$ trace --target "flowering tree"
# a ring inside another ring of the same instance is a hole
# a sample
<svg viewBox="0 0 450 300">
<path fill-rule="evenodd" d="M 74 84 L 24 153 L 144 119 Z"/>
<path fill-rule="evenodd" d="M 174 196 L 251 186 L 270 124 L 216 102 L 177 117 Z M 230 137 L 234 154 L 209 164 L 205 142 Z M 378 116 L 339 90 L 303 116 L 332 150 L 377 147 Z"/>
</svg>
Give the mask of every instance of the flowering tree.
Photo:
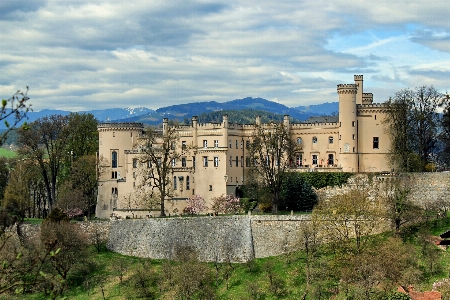
<svg viewBox="0 0 450 300">
<path fill-rule="evenodd" d="M 187 213 L 192 214 L 199 214 L 205 210 L 206 208 L 207 210 L 206 203 L 205 199 L 199 195 L 195 195 L 186 200 L 187 204 L 186 208 L 183 210 Z"/>
<path fill-rule="evenodd" d="M 223 195 L 216 197 L 212 198 L 213 202 L 211 209 L 216 213 L 224 213 L 235 214 L 241 212 L 242 209 L 240 205 L 240 200 L 239 198 L 234 196 L 235 195 Z"/>
</svg>

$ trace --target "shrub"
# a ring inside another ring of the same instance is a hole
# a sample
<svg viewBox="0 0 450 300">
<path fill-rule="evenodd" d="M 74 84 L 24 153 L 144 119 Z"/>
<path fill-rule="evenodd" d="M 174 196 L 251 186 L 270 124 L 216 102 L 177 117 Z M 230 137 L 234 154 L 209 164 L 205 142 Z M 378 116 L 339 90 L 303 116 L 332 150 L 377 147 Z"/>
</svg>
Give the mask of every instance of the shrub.
<svg viewBox="0 0 450 300">
<path fill-rule="evenodd" d="M 195 195 L 186 200 L 187 204 L 186 208 L 184 210 L 185 213 L 193 214 L 197 215 L 204 211 L 206 209 L 207 209 L 205 200 L 204 199 L 204 198 L 199 195 Z"/>
<path fill-rule="evenodd" d="M 212 198 L 213 202 L 211 209 L 216 213 L 231 214 L 236 214 L 242 211 L 242 209 L 239 198 L 234 196 L 235 195 L 226 195 L 226 196 L 222 194 L 221 196 L 216 197 Z"/>
</svg>

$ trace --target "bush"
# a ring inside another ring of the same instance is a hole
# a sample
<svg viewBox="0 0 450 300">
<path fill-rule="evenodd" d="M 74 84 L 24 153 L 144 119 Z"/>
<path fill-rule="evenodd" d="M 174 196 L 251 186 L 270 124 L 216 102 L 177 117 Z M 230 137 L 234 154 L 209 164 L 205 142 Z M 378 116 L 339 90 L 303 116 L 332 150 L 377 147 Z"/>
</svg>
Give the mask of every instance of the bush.
<svg viewBox="0 0 450 300">
<path fill-rule="evenodd" d="M 240 199 L 232 195 L 226 195 L 226 196 L 222 194 L 221 196 L 216 197 L 212 198 L 213 203 L 211 208 L 215 213 L 232 214 L 236 214 L 242 211 L 242 207 L 240 201 Z"/>
<path fill-rule="evenodd" d="M 241 209 L 245 212 L 247 212 L 253 210 L 257 203 L 256 201 L 251 201 L 251 199 L 249 198 L 240 198 L 240 203 Z"/>
</svg>

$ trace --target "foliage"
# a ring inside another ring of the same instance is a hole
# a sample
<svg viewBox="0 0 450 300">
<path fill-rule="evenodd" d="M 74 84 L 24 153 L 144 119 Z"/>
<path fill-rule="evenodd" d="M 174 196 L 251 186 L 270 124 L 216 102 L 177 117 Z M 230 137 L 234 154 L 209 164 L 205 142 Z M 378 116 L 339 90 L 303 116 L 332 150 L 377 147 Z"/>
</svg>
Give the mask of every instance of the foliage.
<svg viewBox="0 0 450 300">
<path fill-rule="evenodd" d="M 317 196 L 313 190 L 309 182 L 305 180 L 303 176 L 299 175 L 303 173 L 292 172 L 292 173 L 287 174 L 285 181 L 283 183 L 282 190 L 280 194 L 281 200 L 281 206 L 282 208 L 286 207 L 286 210 L 304 211 L 308 211 L 312 210 L 317 203 Z"/>
<path fill-rule="evenodd" d="M 240 202 L 240 198 L 236 197 L 233 195 L 223 195 L 215 197 L 211 199 L 213 203 L 211 207 L 211 211 L 212 209 L 215 213 L 230 214 L 236 214 L 242 211 L 241 203 Z"/>
<path fill-rule="evenodd" d="M 69 217 L 68 214 L 61 209 L 57 207 L 56 206 L 44 220 L 43 224 L 48 223 L 54 224 L 55 223 L 67 222 L 69 221 Z"/>
<path fill-rule="evenodd" d="M 413 90 L 407 89 L 399 91 L 385 103 L 388 107 L 385 122 L 391 140 L 390 159 L 392 165 L 402 171 L 423 171 L 425 166 L 436 151 L 438 136 L 439 115 L 437 111 L 438 106 L 443 102 L 445 96 L 437 91 L 433 86 L 422 86 Z"/>
<path fill-rule="evenodd" d="M 202 212 L 207 209 L 206 204 L 206 200 L 205 202 L 204 198 L 199 195 L 195 195 L 186 200 L 186 207 L 184 210 L 186 213 L 196 215 L 200 214 Z"/>
<path fill-rule="evenodd" d="M 310 184 L 313 188 L 320 189 L 329 186 L 331 187 L 336 186 L 341 186 L 346 183 L 350 177 L 354 175 L 353 173 L 343 172 L 303 172 L 295 175 L 299 177 L 304 181 Z"/>
<path fill-rule="evenodd" d="M 449 166 L 450 164 L 450 96 L 447 94 L 444 101 L 442 103 L 443 109 L 442 119 L 441 117 L 440 126 L 441 130 L 439 134 L 439 139 L 442 145 L 441 146 L 442 148 L 439 156 L 444 165 Z"/>
<path fill-rule="evenodd" d="M 256 201 L 251 201 L 251 199 L 249 198 L 240 198 L 240 205 L 243 211 L 243 212 L 247 212 L 253 210 L 257 203 Z"/>
<path fill-rule="evenodd" d="M 7 136 L 26 116 L 29 111 L 32 111 L 31 106 L 28 101 L 30 99 L 27 94 L 28 92 L 28 87 L 26 87 L 26 91 L 23 92 L 19 90 L 8 99 L 2 99 L 2 102 L 0 114 L 0 121 L 3 121 L 7 129 L 1 133 L 0 138 L 0 146 L 3 144 Z M 27 127 L 26 122 L 22 127 Z"/>
</svg>

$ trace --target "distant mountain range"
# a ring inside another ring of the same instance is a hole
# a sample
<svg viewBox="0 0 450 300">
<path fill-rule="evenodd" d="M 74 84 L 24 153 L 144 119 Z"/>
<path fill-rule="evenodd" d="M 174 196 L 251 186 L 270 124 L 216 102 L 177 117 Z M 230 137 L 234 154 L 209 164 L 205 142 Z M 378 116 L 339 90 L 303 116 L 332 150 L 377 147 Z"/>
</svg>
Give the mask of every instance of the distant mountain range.
<svg viewBox="0 0 450 300">
<path fill-rule="evenodd" d="M 221 103 L 213 101 L 183 104 L 164 107 L 154 110 L 143 107 L 135 108 L 114 108 L 102 110 L 97 110 L 85 111 L 85 113 L 90 113 L 101 122 L 141 122 L 153 125 L 161 123 L 163 118 L 175 119 L 182 121 L 189 119 L 193 116 L 197 116 L 215 112 L 224 111 L 248 110 L 269 112 L 270 113 L 283 115 L 287 114 L 295 120 L 304 121 L 312 117 L 337 115 L 338 107 L 338 102 L 326 103 L 316 105 L 292 107 L 288 107 L 279 103 L 260 98 L 254 98 L 248 97 L 243 99 L 239 99 Z M 70 114 L 70 111 L 54 110 L 48 109 L 36 112 L 29 112 L 27 122 L 30 123 L 42 117 L 55 114 L 66 115 Z M 0 129 L 4 129 L 4 124 L 0 123 Z"/>
</svg>

